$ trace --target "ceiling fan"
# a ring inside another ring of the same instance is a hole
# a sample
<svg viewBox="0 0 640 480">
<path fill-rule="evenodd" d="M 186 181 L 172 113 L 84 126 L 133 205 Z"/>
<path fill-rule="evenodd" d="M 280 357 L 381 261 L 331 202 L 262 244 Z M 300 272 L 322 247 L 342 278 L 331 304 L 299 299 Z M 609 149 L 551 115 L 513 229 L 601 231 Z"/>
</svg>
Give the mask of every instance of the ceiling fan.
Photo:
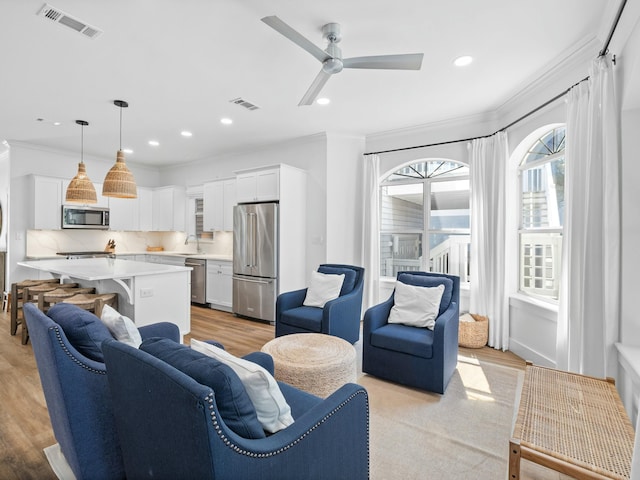
<svg viewBox="0 0 640 480">
<path fill-rule="evenodd" d="M 268 16 L 260 19 L 265 23 L 308 52 L 322 63 L 322 68 L 301 100 L 298 105 L 311 105 L 327 82 L 331 75 L 341 72 L 343 68 L 378 69 L 420 70 L 424 53 L 414 54 L 385 55 L 343 58 L 341 50 L 336 44 L 342 39 L 340 25 L 336 23 L 328 23 L 322 27 L 323 38 L 330 42 L 324 51 L 276 16 Z"/>
</svg>

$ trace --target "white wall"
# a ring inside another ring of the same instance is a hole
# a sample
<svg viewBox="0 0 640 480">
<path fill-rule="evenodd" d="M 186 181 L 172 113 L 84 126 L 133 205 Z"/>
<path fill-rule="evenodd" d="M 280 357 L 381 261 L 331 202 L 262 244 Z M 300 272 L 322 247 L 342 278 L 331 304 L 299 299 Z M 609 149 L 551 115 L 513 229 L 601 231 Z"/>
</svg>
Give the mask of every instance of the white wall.
<svg viewBox="0 0 640 480">
<path fill-rule="evenodd" d="M 361 241 L 362 223 L 363 168 L 362 155 L 364 151 L 364 138 L 334 134 L 327 134 L 327 162 L 326 205 L 327 219 L 326 223 L 325 258 L 327 263 L 332 263 L 356 265 L 361 265 Z M 321 239 L 312 232 L 311 240 L 312 244 L 318 243 Z"/>
<path fill-rule="evenodd" d="M 622 117 L 622 165 L 621 172 L 622 194 L 622 256 L 623 261 L 621 275 L 621 327 L 620 332 L 622 340 L 626 344 L 640 347 L 640 317 L 637 298 L 640 285 L 639 275 L 640 269 L 640 216 L 639 209 L 640 197 L 638 190 L 640 183 L 640 163 L 638 159 L 638 132 L 640 132 L 640 108 L 629 111 L 624 111 Z"/>
</svg>

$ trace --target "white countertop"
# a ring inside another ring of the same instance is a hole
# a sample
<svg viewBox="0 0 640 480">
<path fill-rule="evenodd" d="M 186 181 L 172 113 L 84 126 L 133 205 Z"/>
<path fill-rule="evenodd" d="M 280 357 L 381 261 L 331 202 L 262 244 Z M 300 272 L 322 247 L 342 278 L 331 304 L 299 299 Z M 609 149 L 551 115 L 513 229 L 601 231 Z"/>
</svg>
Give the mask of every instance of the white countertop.
<svg viewBox="0 0 640 480">
<path fill-rule="evenodd" d="M 58 259 L 27 261 L 19 262 L 18 265 L 69 277 L 91 281 L 108 279 L 129 278 L 140 276 L 163 274 L 185 271 L 190 271 L 191 267 L 168 265 L 128 260 L 121 260 L 110 258 L 88 258 L 84 259 Z"/>
<path fill-rule="evenodd" d="M 227 255 L 219 254 L 197 253 L 175 252 L 167 251 L 143 251 L 139 252 L 115 252 L 116 259 L 119 256 L 142 255 L 152 255 L 187 258 L 191 258 L 222 261 L 233 261 L 233 255 Z M 29 260 L 38 260 L 59 259 L 63 259 L 64 257 L 57 255 L 35 255 L 26 257 Z"/>
</svg>

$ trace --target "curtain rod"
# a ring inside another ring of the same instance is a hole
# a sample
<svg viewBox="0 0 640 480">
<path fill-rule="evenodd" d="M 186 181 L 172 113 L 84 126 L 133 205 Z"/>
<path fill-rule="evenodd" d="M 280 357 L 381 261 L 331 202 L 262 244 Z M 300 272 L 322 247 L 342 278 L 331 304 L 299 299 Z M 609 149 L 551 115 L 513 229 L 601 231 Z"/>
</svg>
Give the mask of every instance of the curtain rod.
<svg viewBox="0 0 640 480">
<path fill-rule="evenodd" d="M 401 151 L 445 145 L 472 141 L 476 139 L 488 138 L 513 126 L 554 102 L 564 96 L 572 89 L 579 84 L 589 79 L 589 75 L 554 97 L 528 112 L 504 127 L 498 130 L 492 134 L 461 139 L 440 142 L 422 145 L 406 147 L 373 152 L 364 153 L 363 155 L 371 155 L 389 153 Z M 610 29 L 606 40 L 603 47 L 599 52 L 598 57 L 608 54 L 608 48 L 616 29 L 627 1 L 628 0 L 622 0 L 617 12 L 616 17 Z M 615 56 L 614 61 L 615 64 Z"/>
<path fill-rule="evenodd" d="M 622 14 L 628 0 L 622 0 L 621 4 L 620 4 L 613 24 L 610 29 L 606 40 L 603 47 L 599 53 L 599 57 L 608 54 L 608 48 L 617 27 Z"/>
</svg>

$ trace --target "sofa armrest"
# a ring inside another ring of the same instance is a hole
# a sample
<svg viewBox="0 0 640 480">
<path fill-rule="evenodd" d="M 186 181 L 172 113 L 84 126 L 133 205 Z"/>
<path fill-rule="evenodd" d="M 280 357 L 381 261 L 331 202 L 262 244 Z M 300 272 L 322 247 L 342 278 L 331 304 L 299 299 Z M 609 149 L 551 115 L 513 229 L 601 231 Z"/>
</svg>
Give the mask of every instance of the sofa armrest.
<svg viewBox="0 0 640 480">
<path fill-rule="evenodd" d="M 371 307 L 365 312 L 363 323 L 363 336 L 369 334 L 379 328 L 387 324 L 387 322 L 391 309 L 394 304 L 394 298 L 393 295 L 384 302 Z"/>
<path fill-rule="evenodd" d="M 252 362 L 260 366 L 269 372 L 273 377 L 274 373 L 274 363 L 273 358 L 269 354 L 261 352 L 253 352 L 241 358 Z"/>
<path fill-rule="evenodd" d="M 359 385 L 350 383 L 345 385 L 298 417 L 292 425 L 263 439 L 249 440 L 230 435 L 231 439 L 236 441 L 238 448 L 255 455 L 270 455 L 274 452 L 281 452 L 284 445 L 290 446 L 289 453 L 291 459 L 281 464 L 278 471 L 269 470 L 265 471 L 263 466 L 256 464 L 256 470 L 247 472 L 250 478 L 304 478 L 308 476 L 308 467 L 292 459 L 313 458 L 322 472 L 316 472 L 318 478 L 338 478 L 361 479 L 369 478 L 369 403 L 367 391 Z"/>
<path fill-rule="evenodd" d="M 450 306 L 436 320 L 434 328 L 434 345 L 438 339 L 444 339 L 447 335 L 447 331 L 453 329 L 458 330 L 457 326 L 459 321 L 459 308 L 456 302 L 451 302 Z"/>
<path fill-rule="evenodd" d="M 307 288 L 302 289 L 283 293 L 278 296 L 276 302 L 276 310 L 281 312 L 284 311 L 302 306 L 307 292 Z"/>
<path fill-rule="evenodd" d="M 326 303 L 323 308 L 322 326 L 321 328 L 323 332 L 344 337 L 345 334 L 340 334 L 341 327 L 349 328 L 349 322 L 343 322 L 343 318 L 351 318 L 358 317 L 358 324 L 361 318 L 362 298 L 361 293 L 357 292 L 350 292 L 350 293 L 339 297 Z"/>
<path fill-rule="evenodd" d="M 176 342 L 180 342 L 180 333 L 179 328 L 176 324 L 169 322 L 159 322 L 154 324 L 139 327 L 139 331 L 143 340 L 153 337 L 160 337 L 167 338 Z"/>
</svg>

